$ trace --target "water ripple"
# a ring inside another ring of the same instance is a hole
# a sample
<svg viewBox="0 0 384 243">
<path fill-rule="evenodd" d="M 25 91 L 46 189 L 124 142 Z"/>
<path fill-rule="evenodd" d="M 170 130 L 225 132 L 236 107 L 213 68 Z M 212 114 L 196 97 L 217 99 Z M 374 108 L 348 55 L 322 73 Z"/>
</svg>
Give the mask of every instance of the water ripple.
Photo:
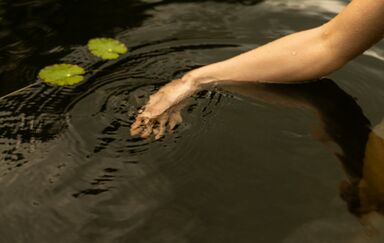
<svg viewBox="0 0 384 243">
<path fill-rule="evenodd" d="M 160 86 L 194 68 L 232 56 L 288 33 L 322 22 L 345 4 L 340 1 L 307 1 L 299 2 L 272 0 L 257 4 L 253 1 L 241 1 L 192 3 L 161 1 L 150 1 L 155 5 L 144 13 L 149 17 L 140 25 L 123 31 L 116 36 L 129 47 L 130 51 L 117 60 L 105 62 L 91 55 L 85 46 L 58 46 L 49 50 L 55 53 L 71 49 L 71 53 L 57 61 L 77 64 L 88 70 L 85 81 L 73 87 L 53 87 L 39 82 L 0 99 L 0 209 L 0 242 L 191 242 L 190 237 L 207 237 L 205 242 L 224 242 L 221 236 L 233 236 L 233 242 L 245 242 L 237 239 L 245 232 L 254 232 L 254 221 L 272 228 L 281 221 L 255 220 L 258 215 L 249 212 L 263 212 L 262 203 L 281 200 L 281 195 L 271 196 L 271 188 L 278 190 L 281 186 L 273 180 L 285 178 L 293 188 L 302 186 L 302 181 L 292 179 L 292 175 L 284 172 L 288 163 L 275 164 L 295 155 L 295 151 L 288 155 L 293 133 L 304 150 L 308 148 L 308 136 L 296 136 L 308 133 L 302 126 L 305 121 L 314 119 L 303 112 L 280 112 L 267 105 L 242 105 L 248 101 L 237 101 L 219 91 L 204 91 L 192 97 L 182 113 L 184 121 L 170 134 L 157 141 L 129 136 L 129 130 L 139 109 Z M 357 85 L 350 80 L 369 77 L 375 85 L 380 78 L 379 58 L 366 57 L 376 70 L 371 70 L 359 61 L 352 63 L 343 74 L 348 80 L 340 79 L 348 91 L 360 97 L 367 91 L 378 97 L 383 88 L 374 89 L 369 83 Z M 17 59 L 29 52 L 21 41 L 5 47 L 7 60 L 15 60 L 14 65 L 19 66 Z M 367 96 L 364 102 L 373 108 L 367 112 L 379 114 L 382 104 Z M 20 67 L 21 74 L 35 77 L 37 70 Z M 280 137 L 277 129 L 282 123 L 287 126 L 285 137 Z M 281 213 L 268 212 L 268 219 L 281 219 Z M 314 145 L 307 150 L 309 155 L 321 151 Z M 241 219 L 246 221 L 247 230 L 235 225 Z M 261 112 L 250 117 L 249 109 L 257 109 Z M 315 217 L 317 210 L 307 210 L 308 215 Z M 290 217 L 301 222 L 294 210 Z M 211 144 L 207 134 L 218 141 Z M 376 57 L 382 55 L 380 50 L 374 50 Z M 308 10 L 309 12 L 298 14 L 297 10 Z M 243 139 L 249 139 L 250 143 L 239 143 Z M 321 196 L 329 191 L 319 189 Z M 284 210 L 298 201 L 285 205 Z M 365 76 L 357 69 L 370 74 Z M 328 174 L 329 168 L 321 167 Z M 298 17 L 301 21 L 290 21 Z M 261 131 L 263 127 L 272 131 Z M 301 165 L 300 161 L 290 162 Z"/>
</svg>

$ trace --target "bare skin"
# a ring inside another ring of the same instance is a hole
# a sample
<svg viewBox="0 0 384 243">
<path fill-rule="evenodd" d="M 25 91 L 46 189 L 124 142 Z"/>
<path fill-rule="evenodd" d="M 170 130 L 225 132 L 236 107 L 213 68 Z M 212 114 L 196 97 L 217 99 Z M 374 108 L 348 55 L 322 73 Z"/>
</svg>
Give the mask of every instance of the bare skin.
<svg viewBox="0 0 384 243">
<path fill-rule="evenodd" d="M 384 37 L 384 0 L 353 0 L 345 9 L 330 21 L 319 27 L 292 34 L 255 49 L 226 60 L 212 64 L 190 71 L 180 79 L 170 82 L 150 97 L 149 102 L 143 107 L 143 111 L 137 118 L 131 129 L 131 135 L 141 135 L 144 139 L 154 133 L 156 139 L 162 137 L 166 131 L 166 124 L 171 131 L 174 126 L 181 122 L 180 109 L 175 109 L 176 105 L 180 103 L 186 98 L 210 85 L 219 85 L 229 81 L 234 82 L 295 83 L 319 78 L 339 69 L 352 59 L 362 53 Z"/>
</svg>

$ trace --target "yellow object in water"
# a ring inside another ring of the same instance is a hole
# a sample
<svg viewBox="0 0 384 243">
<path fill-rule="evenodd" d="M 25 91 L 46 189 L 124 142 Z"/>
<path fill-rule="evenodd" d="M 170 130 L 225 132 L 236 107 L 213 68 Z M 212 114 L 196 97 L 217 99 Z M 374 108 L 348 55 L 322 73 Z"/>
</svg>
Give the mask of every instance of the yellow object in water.
<svg viewBox="0 0 384 243">
<path fill-rule="evenodd" d="M 363 169 L 363 177 L 360 183 L 360 195 L 362 206 L 366 209 L 377 210 L 384 206 L 384 121 L 374 128 L 373 132 L 370 133 L 366 148 Z"/>
</svg>

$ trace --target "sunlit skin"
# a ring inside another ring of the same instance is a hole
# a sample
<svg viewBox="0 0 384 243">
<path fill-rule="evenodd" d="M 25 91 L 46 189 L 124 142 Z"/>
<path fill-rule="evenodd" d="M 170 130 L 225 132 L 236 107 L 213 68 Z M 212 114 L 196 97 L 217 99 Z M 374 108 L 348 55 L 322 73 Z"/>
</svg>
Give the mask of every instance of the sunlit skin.
<svg viewBox="0 0 384 243">
<path fill-rule="evenodd" d="M 353 0 L 344 10 L 331 20 L 322 26 L 289 35 L 260 47 L 226 60 L 198 68 L 187 73 L 180 79 L 172 81 L 160 89 L 157 93 L 153 94 L 138 116 L 131 128 L 131 135 L 139 135 L 146 138 L 154 134 L 156 139 L 161 138 L 167 130 L 171 131 L 181 121 L 180 110 L 175 107 L 187 97 L 209 86 L 222 84 L 228 82 L 236 82 L 293 83 L 317 79 L 343 67 L 347 62 L 359 55 L 383 38 L 384 34 L 384 0 Z"/>
</svg>

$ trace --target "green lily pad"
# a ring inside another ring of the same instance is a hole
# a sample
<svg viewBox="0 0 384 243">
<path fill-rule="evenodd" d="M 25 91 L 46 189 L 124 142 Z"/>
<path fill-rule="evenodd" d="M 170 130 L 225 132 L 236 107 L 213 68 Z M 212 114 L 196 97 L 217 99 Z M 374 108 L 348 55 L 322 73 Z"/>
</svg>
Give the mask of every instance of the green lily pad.
<svg viewBox="0 0 384 243">
<path fill-rule="evenodd" d="M 72 85 L 76 84 L 80 82 L 84 79 L 83 75 L 81 75 L 85 73 L 85 70 L 81 67 L 77 65 L 67 64 L 57 64 L 49 66 L 48 66 L 39 71 L 39 76 L 44 82 L 56 85 L 63 86 Z"/>
<path fill-rule="evenodd" d="M 121 42 L 117 40 L 110 38 L 94 38 L 96 39 L 91 39 L 88 43 L 88 48 L 92 54 L 101 58 L 105 60 L 117 59 L 118 58 L 120 54 L 124 54 L 127 52 L 127 48 L 124 43 Z"/>
</svg>

